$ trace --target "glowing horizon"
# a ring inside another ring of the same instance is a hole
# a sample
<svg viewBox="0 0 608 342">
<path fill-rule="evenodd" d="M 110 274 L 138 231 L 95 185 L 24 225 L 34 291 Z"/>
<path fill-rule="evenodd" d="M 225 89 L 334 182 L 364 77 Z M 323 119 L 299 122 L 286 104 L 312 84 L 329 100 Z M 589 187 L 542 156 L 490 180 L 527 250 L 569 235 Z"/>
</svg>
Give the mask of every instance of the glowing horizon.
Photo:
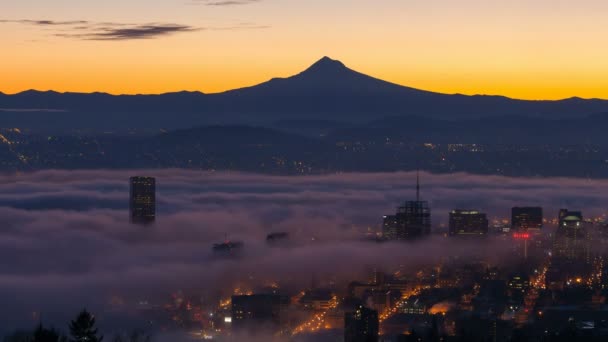
<svg viewBox="0 0 608 342">
<path fill-rule="evenodd" d="M 521 99 L 608 98 L 608 46 L 601 44 L 608 31 L 608 3 L 597 0 L 584 0 L 580 2 L 540 0 L 532 4 L 522 0 L 505 3 L 497 1 L 464 0 L 456 4 L 448 1 L 384 0 L 372 3 L 362 0 L 307 1 L 285 0 L 231 1 L 176 0 L 128 1 L 109 0 L 103 3 L 84 3 L 73 0 L 60 0 L 50 4 L 41 0 L 22 0 L 3 5 L 3 13 L 0 17 L 0 42 L 6 47 L 0 67 L 0 92 L 12 94 L 32 89 L 44 91 L 123 94 L 155 94 L 184 91 L 215 93 L 255 85 L 276 77 L 288 77 L 302 71 L 324 55 L 339 60 L 352 69 L 392 83 L 440 93 L 475 95 L 498 95 Z"/>
</svg>

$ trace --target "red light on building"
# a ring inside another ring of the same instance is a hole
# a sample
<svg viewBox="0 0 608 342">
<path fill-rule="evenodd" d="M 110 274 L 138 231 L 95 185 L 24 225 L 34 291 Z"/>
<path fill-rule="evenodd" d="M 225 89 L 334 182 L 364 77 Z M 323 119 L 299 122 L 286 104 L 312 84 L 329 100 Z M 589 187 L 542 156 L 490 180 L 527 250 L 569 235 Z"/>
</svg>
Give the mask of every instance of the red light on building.
<svg viewBox="0 0 608 342">
<path fill-rule="evenodd" d="M 521 239 L 526 240 L 530 238 L 530 234 L 528 233 L 514 233 L 513 236 L 516 239 Z"/>
</svg>

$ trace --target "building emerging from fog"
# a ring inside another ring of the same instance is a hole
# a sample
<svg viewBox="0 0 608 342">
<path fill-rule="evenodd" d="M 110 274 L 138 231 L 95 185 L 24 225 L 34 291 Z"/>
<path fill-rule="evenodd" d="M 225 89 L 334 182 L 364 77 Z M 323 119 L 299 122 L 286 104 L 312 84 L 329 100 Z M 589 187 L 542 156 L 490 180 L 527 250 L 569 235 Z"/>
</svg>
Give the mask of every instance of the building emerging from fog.
<svg viewBox="0 0 608 342">
<path fill-rule="evenodd" d="M 274 294 L 255 294 L 253 295 L 247 295 L 233 296 L 232 299 L 231 318 L 233 330 L 238 331 L 247 331 L 266 330 L 272 332 L 280 331 L 283 326 L 285 312 L 290 298 Z"/>
<path fill-rule="evenodd" d="M 547 284 L 554 286 L 564 286 L 586 284 L 589 282 L 592 276 L 592 260 L 590 247 L 591 243 L 590 231 L 584 221 L 581 211 L 570 211 L 566 209 L 561 209 L 559 213 L 559 222 L 553 238 L 553 242 L 551 267 L 547 276 Z"/>
<path fill-rule="evenodd" d="M 569 211 L 563 208 L 559 214 L 559 223 L 555 233 L 553 249 L 553 258 L 575 261 L 589 262 L 589 250 L 590 236 L 583 219 L 582 213 L 578 211 Z"/>
<path fill-rule="evenodd" d="M 154 222 L 156 214 L 156 202 L 155 195 L 156 185 L 155 178 L 151 177 L 130 177 L 130 221 L 133 223 L 141 223 L 145 224 Z"/>
<path fill-rule="evenodd" d="M 403 206 L 398 207 L 395 215 L 384 216 L 383 225 L 383 235 L 386 240 L 407 240 L 419 238 L 430 234 L 431 228 L 431 212 L 427 201 L 420 201 L 420 186 L 419 178 L 417 175 L 416 196 L 416 201 L 406 201 Z"/>
<path fill-rule="evenodd" d="M 344 342 L 374 342 L 378 341 L 379 335 L 379 321 L 378 312 L 375 310 L 369 309 L 361 305 L 356 307 L 355 312 L 349 312 L 345 313 L 345 335 Z"/>
<path fill-rule="evenodd" d="M 515 232 L 540 231 L 543 226 L 543 211 L 542 207 L 512 207 L 511 224 L 512 222 L 511 230 Z"/>
<path fill-rule="evenodd" d="M 449 236 L 471 236 L 475 235 L 479 236 L 483 236 L 487 235 L 489 223 L 486 214 L 475 210 L 452 210 L 449 215 Z"/>
</svg>

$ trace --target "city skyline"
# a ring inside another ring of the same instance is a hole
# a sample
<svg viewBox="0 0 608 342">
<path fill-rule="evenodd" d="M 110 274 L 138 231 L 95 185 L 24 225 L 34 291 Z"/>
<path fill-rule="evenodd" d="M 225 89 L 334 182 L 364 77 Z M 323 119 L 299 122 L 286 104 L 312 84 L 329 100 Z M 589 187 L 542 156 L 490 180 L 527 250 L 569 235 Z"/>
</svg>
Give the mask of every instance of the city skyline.
<svg viewBox="0 0 608 342">
<path fill-rule="evenodd" d="M 0 41 L 11 48 L 6 51 L 0 71 L 5 77 L 0 91 L 11 94 L 30 89 L 81 92 L 101 91 L 115 94 L 160 93 L 186 90 L 213 93 L 258 84 L 271 78 L 289 76 L 324 55 L 343 60 L 355 69 L 394 83 L 442 93 L 493 94 L 525 99 L 558 99 L 576 96 L 587 98 L 606 98 L 608 67 L 602 57 L 608 48 L 598 42 L 604 37 L 607 5 L 602 1 L 588 0 L 574 4 L 566 1 L 509 2 L 467 0 L 463 2 L 382 1 L 371 3 L 364 1 L 301 2 L 293 1 L 242 1 L 228 2 L 185 0 L 171 0 L 89 3 L 66 0 L 52 3 L 31 0 L 5 3 L 1 20 Z"/>
<path fill-rule="evenodd" d="M 401 201 L 417 197 L 415 182 L 418 172 L 339 174 L 295 177 L 169 169 L 163 170 L 50 170 L 3 176 L 1 183 L 4 204 L 0 211 L 7 220 L 2 242 L 14 257 L 7 269 L 13 271 L 0 277 L 9 309 L 0 313 L 12 328 L 31 326 L 41 314 L 45 325 L 59 327 L 83 305 L 99 315 L 100 330 L 107 334 L 135 329 L 148 312 L 155 312 L 160 321 L 145 331 L 152 333 L 169 324 L 176 333 L 182 331 L 221 337 L 227 329 L 237 334 L 240 308 L 224 303 L 224 298 L 251 301 L 251 320 L 262 323 L 276 322 L 275 308 L 255 299 L 275 292 L 290 299 L 277 308 L 280 326 L 270 325 L 288 336 L 312 336 L 316 330 L 345 334 L 350 304 L 349 295 L 367 304 L 365 297 L 374 299 L 370 306 L 378 313 L 381 332 L 384 336 L 404 331 L 399 320 L 405 315 L 428 318 L 456 312 L 433 296 L 438 291 L 456 299 L 466 293 L 472 266 L 483 287 L 506 286 L 530 299 L 547 288 L 579 279 L 599 289 L 601 279 L 591 279 L 587 273 L 560 272 L 566 267 L 580 269 L 578 259 L 551 264 L 561 269 L 547 268 L 544 256 L 548 248 L 562 248 L 568 255 L 602 246 L 604 240 L 578 240 L 575 250 L 570 247 L 570 237 L 551 243 L 558 209 L 582 210 L 594 235 L 601 237 L 606 221 L 605 180 L 546 178 L 517 178 L 460 174 L 438 175 L 423 172 L 421 198 L 431 201 L 435 232 L 422 240 L 380 243 L 367 237 L 371 227 L 379 233 L 382 214 Z M 462 239 L 448 237 L 445 223 L 451 208 L 480 206 L 502 227 L 510 227 L 510 207 L 541 203 L 548 211 L 548 229 L 528 236 L 506 233 L 493 227 L 484 238 Z M 153 175 L 160 183 L 158 214 L 154 224 L 147 227 L 128 223 L 129 176 L 136 174 Z M 83 252 L 78 273 L 64 267 L 74 260 L 70 251 L 55 252 L 53 246 L 72 241 L 81 241 L 72 247 Z M 226 233 L 242 242 L 237 251 L 216 252 L 213 243 L 223 240 Z M 289 233 L 290 244 L 270 244 L 263 238 L 277 230 Z M 496 309 L 473 303 L 465 312 L 491 312 Z M 502 295 L 479 295 L 479 301 L 490 300 L 500 306 Z M 371 266 L 386 270 L 386 274 L 375 272 L 373 280 L 365 280 Z M 518 261 L 529 258 L 530 270 L 518 271 Z M 209 328 L 210 314 L 220 319 L 217 330 Z M 40 272 L 54 279 L 50 288 L 40 280 Z M 116 322 L 128 310 L 137 312 L 136 317 Z M 294 310 L 303 316 L 293 322 L 288 319 Z M 508 295 L 517 303 L 525 301 L 518 293 Z M 32 256 L 47 256 L 41 262 L 31 263 Z M 442 265 L 443 272 L 433 277 L 435 265 Z M 65 304 L 64 298 L 84 298 Z M 585 302 L 578 296 L 571 298 L 574 303 Z M 513 315 L 521 310 L 512 309 L 505 312 Z M 408 298 L 420 298 L 419 306 Z M 160 332 L 154 340 L 165 341 Z M 500 267 L 495 272 L 485 264 Z M 64 303 L 57 307 L 54 297 Z M 526 304 L 527 311 L 536 306 Z M 560 310 L 558 304 L 549 310 Z M 52 248 L 52 256 L 44 252 Z"/>
<path fill-rule="evenodd" d="M 4 0 L 0 6 L 0 76 L 0 257 L 0 341 L 5 342 L 188 342 L 205 340 L 260 342 L 559 342 L 608 340 L 608 47 L 608 2 L 599 0 L 309 0 Z"/>
</svg>

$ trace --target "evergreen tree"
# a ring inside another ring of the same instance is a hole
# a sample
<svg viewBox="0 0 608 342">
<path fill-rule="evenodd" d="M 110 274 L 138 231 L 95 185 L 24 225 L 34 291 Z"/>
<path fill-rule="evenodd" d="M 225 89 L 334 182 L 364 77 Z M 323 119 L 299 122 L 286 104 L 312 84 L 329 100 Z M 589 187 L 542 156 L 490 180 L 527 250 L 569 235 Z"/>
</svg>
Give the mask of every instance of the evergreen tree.
<svg viewBox="0 0 608 342">
<path fill-rule="evenodd" d="M 95 318 L 86 309 L 79 313 L 75 320 L 72 320 L 69 326 L 70 330 L 71 338 L 72 336 L 71 342 L 100 342 L 103 340 L 103 336 L 98 336 L 98 331 L 95 327 Z"/>
</svg>

